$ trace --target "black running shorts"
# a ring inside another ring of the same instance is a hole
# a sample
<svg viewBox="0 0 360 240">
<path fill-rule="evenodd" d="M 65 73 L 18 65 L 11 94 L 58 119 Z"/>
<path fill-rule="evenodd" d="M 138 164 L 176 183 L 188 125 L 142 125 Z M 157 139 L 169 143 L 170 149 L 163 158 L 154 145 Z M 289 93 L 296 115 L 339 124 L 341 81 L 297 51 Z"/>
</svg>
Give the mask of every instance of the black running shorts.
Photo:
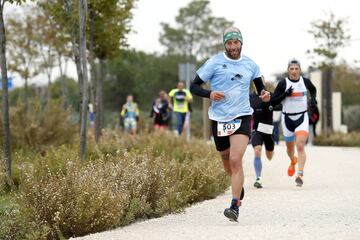
<svg viewBox="0 0 360 240">
<path fill-rule="evenodd" d="M 266 134 L 261 132 L 255 131 L 253 131 L 251 137 L 251 142 L 253 147 L 261 145 L 264 143 L 266 151 L 273 151 L 274 149 L 274 142 L 273 135 L 271 134 Z"/>
<path fill-rule="evenodd" d="M 217 121 L 212 121 L 212 131 L 217 151 L 223 151 L 229 148 L 230 146 L 230 141 L 229 136 L 218 137 L 217 134 Z M 242 119 L 240 128 L 236 130 L 233 134 L 242 134 L 247 136 L 250 137 L 251 133 L 251 117 L 252 116 L 249 115 L 245 116 L 238 117 L 235 119 Z"/>
</svg>

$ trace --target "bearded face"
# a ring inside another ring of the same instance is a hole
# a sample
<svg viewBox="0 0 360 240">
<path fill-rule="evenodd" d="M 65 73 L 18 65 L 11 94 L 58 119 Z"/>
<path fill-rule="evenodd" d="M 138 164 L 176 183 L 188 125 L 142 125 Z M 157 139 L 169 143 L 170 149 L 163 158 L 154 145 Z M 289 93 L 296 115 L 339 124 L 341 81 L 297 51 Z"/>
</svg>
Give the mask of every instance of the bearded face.
<svg viewBox="0 0 360 240">
<path fill-rule="evenodd" d="M 230 58 L 236 60 L 240 58 L 240 54 L 241 52 L 242 46 L 240 41 L 235 39 L 230 39 L 225 43 L 225 47 L 226 55 Z"/>
</svg>

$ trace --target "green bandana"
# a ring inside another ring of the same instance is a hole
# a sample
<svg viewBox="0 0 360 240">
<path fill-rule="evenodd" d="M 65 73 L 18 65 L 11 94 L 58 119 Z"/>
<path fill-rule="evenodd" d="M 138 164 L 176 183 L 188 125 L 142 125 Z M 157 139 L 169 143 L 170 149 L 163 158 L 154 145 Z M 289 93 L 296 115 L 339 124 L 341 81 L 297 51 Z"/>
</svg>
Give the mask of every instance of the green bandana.
<svg viewBox="0 0 360 240">
<path fill-rule="evenodd" d="M 230 32 L 226 33 L 223 37 L 223 43 L 225 44 L 228 40 L 233 39 L 238 40 L 242 43 L 240 44 L 243 44 L 243 40 L 242 36 L 240 32 Z"/>
</svg>

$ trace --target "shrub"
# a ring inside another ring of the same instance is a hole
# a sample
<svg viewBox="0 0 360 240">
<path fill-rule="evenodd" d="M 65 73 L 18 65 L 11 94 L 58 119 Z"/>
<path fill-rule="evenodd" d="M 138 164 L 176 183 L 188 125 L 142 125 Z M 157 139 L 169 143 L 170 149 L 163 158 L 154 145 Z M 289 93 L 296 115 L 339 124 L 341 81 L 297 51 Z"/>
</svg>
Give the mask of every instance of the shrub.
<svg viewBox="0 0 360 240">
<path fill-rule="evenodd" d="M 64 110 L 60 101 L 51 100 L 44 106 L 42 106 L 39 100 L 30 101 L 27 110 L 25 104 L 21 102 L 18 102 L 17 106 L 10 108 L 10 120 L 11 140 L 13 148 L 26 147 L 42 150 L 52 145 L 59 145 L 71 142 L 77 131 L 76 125 L 67 121 L 71 113 L 69 109 Z M 2 132 L 2 119 L 0 115 L 0 129 Z M 1 138 L 0 142 L 2 142 Z"/>
<path fill-rule="evenodd" d="M 318 136 L 314 139 L 314 143 L 315 145 L 328 146 L 343 146 L 356 147 L 360 147 L 360 132 L 352 132 L 347 134 L 341 133 L 334 133 L 330 135 L 321 134 L 323 135 Z"/>
<path fill-rule="evenodd" d="M 348 126 L 348 130 L 351 131 L 360 131 L 360 120 L 359 122 L 360 116 L 360 105 L 353 105 L 346 107 L 344 110 L 344 123 Z"/>
<path fill-rule="evenodd" d="M 23 165 L 22 170 L 26 172 L 21 179 L 19 205 L 21 216 L 26 219 L 24 223 L 28 222 L 27 226 L 22 228 L 20 235 L 28 234 L 30 231 L 50 239 L 65 238 L 82 235 L 105 230 L 130 223 L 140 218 L 156 217 L 169 212 L 176 212 L 191 203 L 214 197 L 225 190 L 229 183 L 217 154 L 213 147 L 206 144 L 202 141 L 193 140 L 189 143 L 181 142 L 178 138 L 168 134 L 158 135 L 145 135 L 133 137 L 125 135 L 118 135 L 111 132 L 105 131 L 103 135 L 103 141 L 98 145 L 89 144 L 88 161 L 82 164 L 77 158 L 78 148 L 64 148 L 58 150 L 54 149 L 42 157 L 42 164 Z M 8 231 L 15 231 L 19 229 L 13 221 Z M 60 161 L 59 168 L 53 166 Z M 8 235 L 16 234 L 12 232 Z"/>
</svg>

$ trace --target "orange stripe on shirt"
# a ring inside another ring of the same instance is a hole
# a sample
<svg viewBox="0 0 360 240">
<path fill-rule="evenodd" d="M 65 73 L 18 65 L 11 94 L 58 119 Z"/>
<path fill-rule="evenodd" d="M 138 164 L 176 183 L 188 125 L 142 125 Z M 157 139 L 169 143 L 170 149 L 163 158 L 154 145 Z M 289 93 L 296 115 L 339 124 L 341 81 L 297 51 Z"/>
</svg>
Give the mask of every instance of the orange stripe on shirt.
<svg viewBox="0 0 360 240">
<path fill-rule="evenodd" d="M 291 95 L 291 97 L 301 97 L 306 95 L 306 92 L 293 92 Z"/>
</svg>

